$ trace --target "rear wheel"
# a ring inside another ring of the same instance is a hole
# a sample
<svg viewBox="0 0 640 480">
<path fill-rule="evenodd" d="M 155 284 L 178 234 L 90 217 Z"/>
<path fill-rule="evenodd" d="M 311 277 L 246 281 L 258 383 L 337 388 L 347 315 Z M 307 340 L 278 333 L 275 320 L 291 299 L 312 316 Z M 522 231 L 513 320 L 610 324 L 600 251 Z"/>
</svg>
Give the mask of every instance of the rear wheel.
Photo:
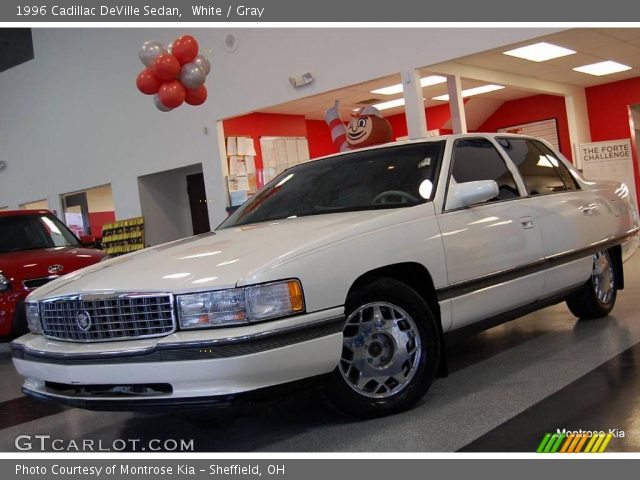
<svg viewBox="0 0 640 480">
<path fill-rule="evenodd" d="M 603 317 L 609 314 L 613 308 L 617 296 L 616 279 L 617 272 L 613 260 L 611 251 L 607 250 L 595 253 L 593 259 L 593 264 L 591 277 L 580 290 L 571 295 L 567 300 L 567 304 L 571 312 L 576 316 L 583 319 L 591 319 Z"/>
<path fill-rule="evenodd" d="M 348 297 L 346 308 L 347 319 L 344 327 L 342 357 L 333 375 L 328 392 L 329 398 L 338 409 L 353 416 L 368 418 L 392 414 L 409 408 L 424 396 L 435 376 L 440 355 L 440 337 L 435 318 L 426 303 L 419 294 L 405 284 L 392 279 L 379 278 Z"/>
</svg>

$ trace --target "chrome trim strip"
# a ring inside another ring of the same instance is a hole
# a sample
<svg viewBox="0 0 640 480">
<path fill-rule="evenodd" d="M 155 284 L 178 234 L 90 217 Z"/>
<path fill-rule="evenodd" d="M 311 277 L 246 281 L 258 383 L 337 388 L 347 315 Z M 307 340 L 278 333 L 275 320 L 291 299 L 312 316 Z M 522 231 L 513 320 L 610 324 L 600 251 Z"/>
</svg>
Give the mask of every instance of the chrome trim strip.
<svg viewBox="0 0 640 480">
<path fill-rule="evenodd" d="M 602 249 L 609 248 L 623 243 L 631 237 L 637 235 L 640 231 L 640 227 L 635 227 L 630 229 L 622 235 L 617 237 L 610 237 L 591 244 L 583 248 L 559 253 L 545 257 L 535 262 L 509 269 L 499 271 L 476 278 L 452 284 L 437 290 L 438 301 L 443 301 L 465 295 L 509 281 L 540 272 L 567 263 L 587 257 Z"/>
<path fill-rule="evenodd" d="M 10 344 L 14 357 L 18 351 L 26 354 L 45 358 L 60 359 L 82 359 L 80 360 L 125 357 L 132 357 L 141 356 L 164 350 L 176 350 L 192 348 L 210 348 L 236 344 L 259 340 L 274 336 L 322 326 L 343 320 L 345 315 L 339 314 L 291 326 L 277 328 L 257 333 L 206 340 L 155 344 L 148 347 L 113 350 L 98 352 L 86 352 L 62 353 L 39 350 L 15 341 Z"/>
</svg>

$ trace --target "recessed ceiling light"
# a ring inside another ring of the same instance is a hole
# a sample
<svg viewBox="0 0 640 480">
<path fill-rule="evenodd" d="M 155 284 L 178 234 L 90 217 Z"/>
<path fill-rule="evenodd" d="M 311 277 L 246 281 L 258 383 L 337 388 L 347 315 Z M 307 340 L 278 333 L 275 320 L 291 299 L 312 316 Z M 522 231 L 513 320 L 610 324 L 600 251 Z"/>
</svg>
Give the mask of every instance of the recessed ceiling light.
<svg viewBox="0 0 640 480">
<path fill-rule="evenodd" d="M 503 52 L 503 54 L 536 62 L 541 62 L 574 54 L 576 53 L 575 51 L 570 49 L 544 42 L 534 44 Z"/>
<path fill-rule="evenodd" d="M 402 84 L 397 84 L 387 87 L 385 87 L 371 91 L 371 93 L 387 95 L 392 95 L 400 93 L 404 90 Z M 435 75 L 425 77 L 421 78 L 420 82 L 422 88 L 429 86 L 447 82 L 446 81 L 446 77 Z"/>
<path fill-rule="evenodd" d="M 498 90 L 504 89 L 506 87 L 499 85 L 490 84 L 468 89 L 460 91 L 463 98 L 486 93 Z M 431 98 L 434 100 L 449 101 L 449 96 L 450 95 L 446 94 Z"/>
<path fill-rule="evenodd" d="M 574 71 L 576 71 L 596 76 L 601 76 L 626 71 L 632 69 L 629 66 L 612 61 L 605 61 L 596 63 L 573 68 Z"/>
<path fill-rule="evenodd" d="M 405 105 L 405 99 L 403 98 L 398 98 L 400 99 L 391 100 L 391 101 L 384 102 L 377 104 L 372 105 L 379 110 L 383 110 L 397 107 Z"/>
</svg>

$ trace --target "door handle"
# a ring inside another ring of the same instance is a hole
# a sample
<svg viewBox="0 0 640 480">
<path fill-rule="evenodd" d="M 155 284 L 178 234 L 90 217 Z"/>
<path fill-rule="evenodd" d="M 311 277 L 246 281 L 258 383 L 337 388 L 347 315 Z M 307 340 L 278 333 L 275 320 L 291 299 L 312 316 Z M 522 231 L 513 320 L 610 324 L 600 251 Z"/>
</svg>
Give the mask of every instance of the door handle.
<svg viewBox="0 0 640 480">
<path fill-rule="evenodd" d="M 523 229 L 529 229 L 534 228 L 534 223 L 532 217 L 526 216 L 520 218 L 521 226 L 522 224 Z"/>
<path fill-rule="evenodd" d="M 581 205 L 579 208 L 581 212 L 585 215 L 591 215 L 597 212 L 598 207 L 597 203 L 591 203 L 586 205 Z"/>
</svg>

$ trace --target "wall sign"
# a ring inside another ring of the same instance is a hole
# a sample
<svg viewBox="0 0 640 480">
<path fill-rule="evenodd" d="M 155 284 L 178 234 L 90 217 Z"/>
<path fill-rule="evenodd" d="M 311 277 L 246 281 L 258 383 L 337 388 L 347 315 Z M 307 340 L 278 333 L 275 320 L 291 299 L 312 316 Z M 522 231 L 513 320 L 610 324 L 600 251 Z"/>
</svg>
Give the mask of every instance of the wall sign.
<svg viewBox="0 0 640 480">
<path fill-rule="evenodd" d="M 610 141 L 580 144 L 579 147 L 579 154 L 582 164 L 584 177 L 589 180 L 605 180 L 614 181 L 626 184 L 632 199 L 637 209 L 638 206 L 632 156 L 631 143 L 629 139 L 622 139 Z"/>
</svg>

